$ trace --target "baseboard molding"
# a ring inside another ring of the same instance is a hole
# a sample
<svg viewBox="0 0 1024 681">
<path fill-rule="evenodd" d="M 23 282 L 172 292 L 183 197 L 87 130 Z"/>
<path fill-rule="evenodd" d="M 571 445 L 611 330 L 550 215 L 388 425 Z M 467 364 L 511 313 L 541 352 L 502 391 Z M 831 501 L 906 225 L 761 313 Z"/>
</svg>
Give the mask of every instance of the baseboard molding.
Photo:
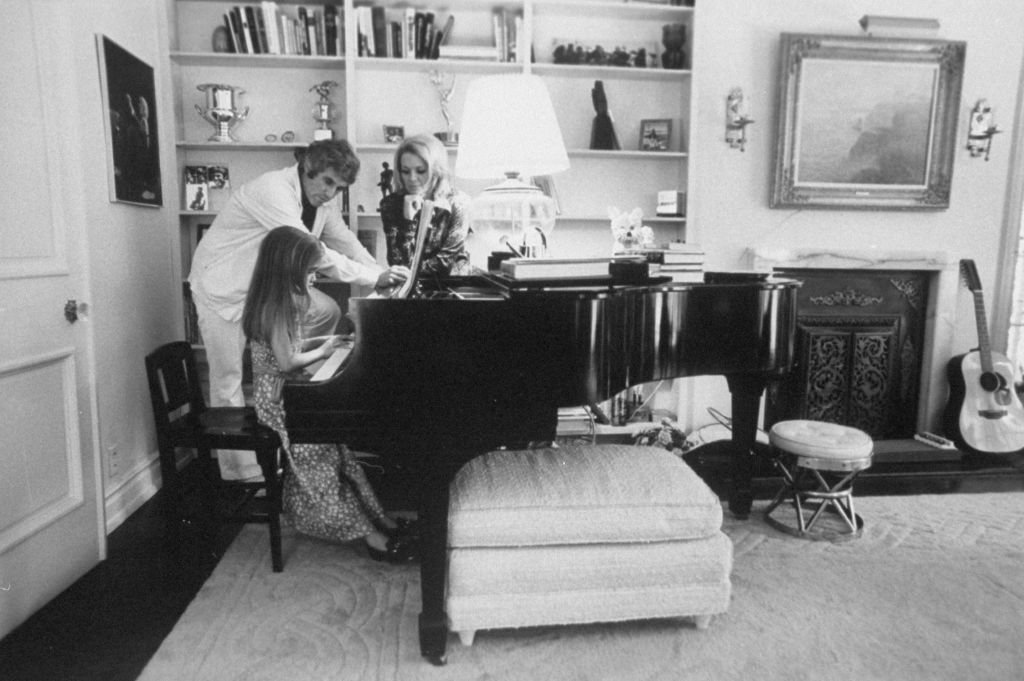
<svg viewBox="0 0 1024 681">
<path fill-rule="evenodd" d="M 161 479 L 159 467 L 159 459 L 154 455 L 148 462 L 131 472 L 114 488 L 109 490 L 105 496 L 106 531 L 108 535 L 118 527 L 147 501 L 154 496 L 159 489 Z"/>
</svg>

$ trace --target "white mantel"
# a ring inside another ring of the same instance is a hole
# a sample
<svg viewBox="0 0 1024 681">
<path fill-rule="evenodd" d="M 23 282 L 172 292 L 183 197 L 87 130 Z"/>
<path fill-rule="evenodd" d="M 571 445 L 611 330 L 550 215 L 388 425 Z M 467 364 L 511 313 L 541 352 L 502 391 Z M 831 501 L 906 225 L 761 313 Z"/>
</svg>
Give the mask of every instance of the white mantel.
<svg viewBox="0 0 1024 681">
<path fill-rule="evenodd" d="M 929 288 L 922 359 L 922 379 L 917 420 L 918 429 L 941 433 L 942 410 L 948 398 L 947 363 L 954 355 L 954 333 L 957 321 L 956 299 L 959 283 L 959 261 L 951 258 L 945 251 L 865 249 L 778 248 L 760 247 L 747 250 L 748 267 L 760 271 L 779 269 L 908 270 L 933 272 Z"/>
</svg>

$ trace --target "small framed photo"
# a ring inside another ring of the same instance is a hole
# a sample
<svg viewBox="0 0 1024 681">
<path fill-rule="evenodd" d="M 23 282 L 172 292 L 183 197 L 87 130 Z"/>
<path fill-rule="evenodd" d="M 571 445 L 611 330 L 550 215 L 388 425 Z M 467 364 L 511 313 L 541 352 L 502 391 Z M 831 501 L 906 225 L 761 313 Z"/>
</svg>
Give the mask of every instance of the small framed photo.
<svg viewBox="0 0 1024 681">
<path fill-rule="evenodd" d="M 404 138 L 404 127 L 397 125 L 383 125 L 384 143 L 395 144 L 400 143 Z"/>
<path fill-rule="evenodd" d="M 641 123 L 639 146 L 639 150 L 644 151 L 668 151 L 671 137 L 672 123 L 672 119 L 643 119 Z"/>
</svg>

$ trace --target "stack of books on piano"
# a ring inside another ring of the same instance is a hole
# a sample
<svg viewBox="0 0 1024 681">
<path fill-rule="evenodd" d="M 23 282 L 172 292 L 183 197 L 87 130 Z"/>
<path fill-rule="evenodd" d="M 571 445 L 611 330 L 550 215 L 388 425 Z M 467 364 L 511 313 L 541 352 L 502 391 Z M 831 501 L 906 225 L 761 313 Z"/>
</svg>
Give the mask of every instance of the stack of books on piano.
<svg viewBox="0 0 1024 681">
<path fill-rule="evenodd" d="M 640 248 L 630 251 L 630 255 L 642 255 L 647 258 L 651 276 L 670 276 L 673 282 L 700 283 L 704 281 L 704 262 L 705 256 L 703 248 L 698 244 L 687 243 L 677 241 L 659 245 Z"/>
</svg>

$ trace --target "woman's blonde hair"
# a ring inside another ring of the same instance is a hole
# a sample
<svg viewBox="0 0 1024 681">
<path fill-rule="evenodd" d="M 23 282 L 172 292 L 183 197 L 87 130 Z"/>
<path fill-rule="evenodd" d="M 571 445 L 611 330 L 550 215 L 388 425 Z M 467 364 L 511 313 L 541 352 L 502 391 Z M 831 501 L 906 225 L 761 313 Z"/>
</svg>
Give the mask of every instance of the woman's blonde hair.
<svg viewBox="0 0 1024 681">
<path fill-rule="evenodd" d="M 451 173 L 449 165 L 447 149 L 442 142 L 432 135 L 418 134 L 404 139 L 397 148 L 394 157 L 394 188 L 397 192 L 406 190 L 402 176 L 401 158 L 406 153 L 412 153 L 424 161 L 427 165 L 430 180 L 426 190 L 426 198 L 432 199 L 451 193 Z"/>
</svg>

